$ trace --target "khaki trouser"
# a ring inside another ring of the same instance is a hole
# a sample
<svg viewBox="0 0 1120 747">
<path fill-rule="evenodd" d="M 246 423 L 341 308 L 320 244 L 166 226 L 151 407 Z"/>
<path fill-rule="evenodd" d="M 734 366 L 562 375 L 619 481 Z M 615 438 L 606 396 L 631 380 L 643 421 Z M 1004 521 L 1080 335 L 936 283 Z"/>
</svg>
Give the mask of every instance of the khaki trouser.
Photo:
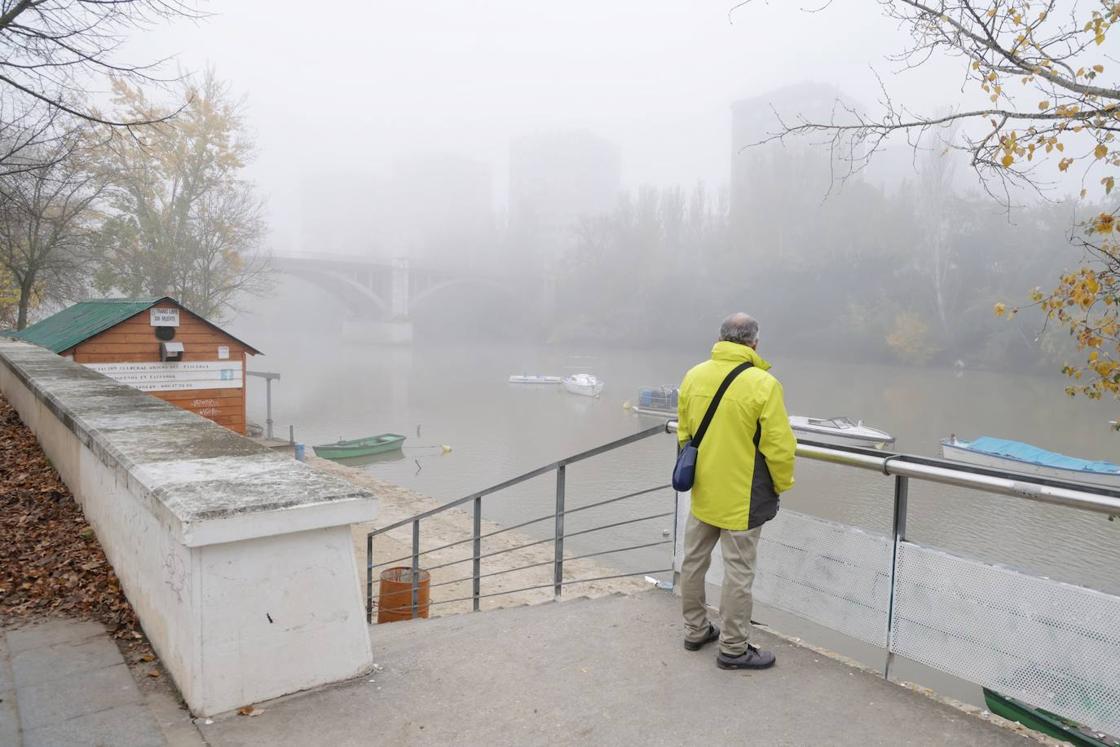
<svg viewBox="0 0 1120 747">
<path fill-rule="evenodd" d="M 754 569 L 761 528 L 739 531 L 724 530 L 699 520 L 690 513 L 685 532 L 684 555 L 680 580 L 686 640 L 696 642 L 702 640 L 707 633 L 709 624 L 706 607 L 705 577 L 710 565 L 712 552 L 717 541 L 720 545 L 724 568 L 724 575 L 719 610 L 722 623 L 720 638 L 720 650 L 725 654 L 736 656 L 745 653 L 750 639 Z"/>
</svg>

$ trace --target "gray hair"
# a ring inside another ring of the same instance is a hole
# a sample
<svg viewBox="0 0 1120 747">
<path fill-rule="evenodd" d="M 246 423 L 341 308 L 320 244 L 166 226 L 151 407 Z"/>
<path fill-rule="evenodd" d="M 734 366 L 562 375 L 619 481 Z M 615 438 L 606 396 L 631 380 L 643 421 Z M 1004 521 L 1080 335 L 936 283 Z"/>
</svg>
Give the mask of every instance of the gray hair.
<svg viewBox="0 0 1120 747">
<path fill-rule="evenodd" d="M 750 346 L 756 345 L 758 341 L 759 325 L 755 319 L 745 313 L 739 312 L 730 315 L 723 320 L 720 330 L 720 341 L 728 341 Z"/>
</svg>

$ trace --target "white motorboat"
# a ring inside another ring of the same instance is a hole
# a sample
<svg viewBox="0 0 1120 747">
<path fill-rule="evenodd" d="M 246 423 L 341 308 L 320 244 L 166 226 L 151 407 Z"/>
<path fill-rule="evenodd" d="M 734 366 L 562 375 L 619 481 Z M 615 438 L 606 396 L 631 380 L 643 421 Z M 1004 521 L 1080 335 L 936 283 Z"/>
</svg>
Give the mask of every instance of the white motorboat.
<svg viewBox="0 0 1120 747">
<path fill-rule="evenodd" d="M 569 393 L 591 397 L 598 397 L 601 393 L 604 387 L 604 383 L 594 375 L 585 373 L 577 373 L 563 378 L 563 386 Z"/>
<path fill-rule="evenodd" d="M 513 375 L 509 376 L 508 383 L 521 384 L 533 384 L 560 385 L 563 381 L 562 377 L 555 376 L 533 375 L 524 374 L 522 375 Z"/>
<path fill-rule="evenodd" d="M 1017 441 L 983 436 L 968 442 L 952 436 L 941 441 L 943 458 L 978 466 L 1022 473 L 1035 476 L 1082 483 L 1116 489 L 1120 489 L 1120 466 L 1107 461 L 1092 461 L 1051 452 L 1032 445 Z"/>
<path fill-rule="evenodd" d="M 877 448 L 883 448 L 894 443 L 895 437 L 882 430 L 864 425 L 861 419 L 854 422 L 847 417 L 817 418 L 789 415 L 790 424 L 796 436 L 809 440 L 838 445 Z"/>
</svg>

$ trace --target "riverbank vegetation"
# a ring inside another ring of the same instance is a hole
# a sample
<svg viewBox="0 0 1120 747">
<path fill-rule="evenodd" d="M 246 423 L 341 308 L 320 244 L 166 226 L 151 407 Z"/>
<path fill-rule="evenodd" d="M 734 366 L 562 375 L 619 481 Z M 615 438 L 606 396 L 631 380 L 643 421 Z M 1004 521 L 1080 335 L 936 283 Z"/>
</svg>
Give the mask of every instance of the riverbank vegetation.
<svg viewBox="0 0 1120 747">
<path fill-rule="evenodd" d="M 554 340 L 646 344 L 691 344 L 711 337 L 714 326 L 729 309 L 745 309 L 763 321 L 763 345 L 771 349 L 842 359 L 995 368 L 1053 368 L 1071 351 L 1067 334 L 1045 326 L 1043 314 L 1027 309 L 1009 324 L 993 316 L 992 304 L 1046 282 L 1074 262 L 1077 256 L 1062 251 L 1075 211 L 1068 203 L 1039 203 L 1010 217 L 977 194 L 954 190 L 934 156 L 920 163 L 916 173 L 891 192 L 857 176 L 824 200 L 827 183 L 818 178 L 828 163 L 804 149 L 788 162 L 769 152 L 747 154 L 758 188 L 733 212 L 727 193 L 714 194 L 704 189 L 642 189 L 625 197 L 614 212 L 585 220 L 580 225 L 561 279 L 559 323 Z M 928 196 L 937 181 L 941 208 L 931 211 Z M 819 189 L 798 188 L 808 182 Z"/>
</svg>

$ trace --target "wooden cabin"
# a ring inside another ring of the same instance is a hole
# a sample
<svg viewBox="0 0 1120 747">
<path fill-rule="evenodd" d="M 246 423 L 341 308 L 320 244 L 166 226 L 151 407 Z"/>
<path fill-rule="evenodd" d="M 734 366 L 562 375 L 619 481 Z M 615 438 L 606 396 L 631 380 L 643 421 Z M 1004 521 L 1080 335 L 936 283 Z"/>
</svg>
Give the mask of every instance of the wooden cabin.
<svg viewBox="0 0 1120 747">
<path fill-rule="evenodd" d="M 260 355 L 259 351 L 187 309 L 170 297 L 128 299 L 100 299 L 78 303 L 23 330 L 17 338 L 39 345 L 112 378 L 207 418 L 243 435 L 246 428 L 245 378 L 248 355 Z"/>
</svg>

